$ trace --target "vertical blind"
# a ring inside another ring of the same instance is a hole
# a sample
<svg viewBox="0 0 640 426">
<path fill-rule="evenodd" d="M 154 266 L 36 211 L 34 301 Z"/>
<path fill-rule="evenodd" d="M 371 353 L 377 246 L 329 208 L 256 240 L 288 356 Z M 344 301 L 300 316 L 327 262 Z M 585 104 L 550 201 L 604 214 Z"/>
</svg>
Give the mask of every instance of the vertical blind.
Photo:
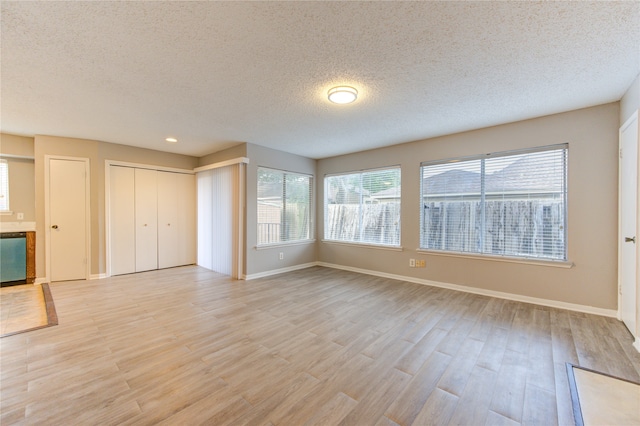
<svg viewBox="0 0 640 426">
<path fill-rule="evenodd" d="M 438 163 L 423 163 L 421 167 L 421 249 L 476 253 L 514 257 L 566 260 L 567 145 L 561 145 L 535 150 L 492 154 L 470 159 L 455 159 Z"/>
<path fill-rule="evenodd" d="M 324 236 L 325 240 L 329 240 L 392 246 L 400 246 L 401 173 L 399 167 L 385 169 L 373 170 L 325 177 L 325 218 L 324 223 L 325 229 Z"/>
<path fill-rule="evenodd" d="M 9 181 L 8 162 L 4 159 L 0 159 L 0 211 L 9 211 Z"/>
<path fill-rule="evenodd" d="M 308 175 L 260 167 L 258 171 L 257 210 L 257 232 L 257 245 L 263 245 L 312 239 L 312 231 L 311 218 L 313 177 Z"/>
<path fill-rule="evenodd" d="M 236 176 L 238 165 L 233 165 L 213 169 L 197 173 L 197 212 L 198 242 L 197 261 L 199 265 L 214 271 L 233 276 L 233 249 L 235 245 L 233 240 L 235 195 L 237 182 Z"/>
</svg>

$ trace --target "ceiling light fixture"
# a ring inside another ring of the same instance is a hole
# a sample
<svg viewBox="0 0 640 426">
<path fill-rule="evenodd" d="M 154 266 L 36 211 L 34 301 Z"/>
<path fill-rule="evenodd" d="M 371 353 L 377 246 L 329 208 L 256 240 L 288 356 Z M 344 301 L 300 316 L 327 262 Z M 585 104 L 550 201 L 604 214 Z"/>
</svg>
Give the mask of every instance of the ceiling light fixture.
<svg viewBox="0 0 640 426">
<path fill-rule="evenodd" d="M 331 102 L 339 104 L 346 104 L 354 102 L 357 98 L 358 93 L 356 89 L 352 87 L 348 86 L 340 86 L 332 88 L 328 92 L 328 98 Z"/>
<path fill-rule="evenodd" d="M 178 141 L 177 139 L 172 137 L 169 137 L 165 139 L 166 142 L 171 143 L 177 143 Z"/>
</svg>

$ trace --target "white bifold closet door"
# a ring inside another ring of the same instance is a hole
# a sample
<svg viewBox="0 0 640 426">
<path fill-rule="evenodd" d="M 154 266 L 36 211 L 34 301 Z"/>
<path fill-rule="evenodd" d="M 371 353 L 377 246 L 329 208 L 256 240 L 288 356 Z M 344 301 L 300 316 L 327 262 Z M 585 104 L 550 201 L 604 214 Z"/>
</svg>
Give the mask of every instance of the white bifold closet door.
<svg viewBox="0 0 640 426">
<path fill-rule="evenodd" d="M 197 253 L 198 265 L 214 271 L 233 276 L 234 261 L 233 252 L 236 245 L 234 241 L 234 214 L 236 201 L 238 164 L 204 171 L 197 173 L 198 221 L 198 248 Z"/>
<path fill-rule="evenodd" d="M 178 182 L 176 178 L 177 174 L 166 172 L 158 172 L 158 187 L 162 189 L 158 193 L 157 202 L 158 200 L 158 268 L 165 268 L 180 265 L 175 247 L 179 238 L 178 219 L 178 204 L 177 199 L 179 191 Z"/>
<path fill-rule="evenodd" d="M 154 170 L 142 169 L 135 168 L 135 271 L 138 272 L 156 269 L 158 268 L 158 184 L 157 176 L 158 172 Z"/>
<path fill-rule="evenodd" d="M 192 264 L 196 263 L 196 187 L 194 174 L 161 171 L 149 169 L 110 165 L 109 194 L 110 275 L 117 275 Z"/>
<path fill-rule="evenodd" d="M 197 229 L 197 207 L 196 176 L 193 174 L 178 174 L 174 177 L 178 183 L 177 203 L 179 207 L 178 212 L 178 228 L 179 236 L 176 245 L 178 256 L 178 265 L 191 265 L 197 263 L 197 245 L 196 241 Z"/>
<path fill-rule="evenodd" d="M 159 171 L 157 176 L 158 184 L 158 268 L 165 268 L 196 263 L 196 247 L 193 236 L 196 231 L 196 217 L 195 213 L 196 197 L 194 175 Z M 185 206 L 193 206 L 186 209 Z"/>
<path fill-rule="evenodd" d="M 110 207 L 109 211 L 110 231 L 111 275 L 116 275 L 132 273 L 136 271 L 135 214 L 135 169 L 127 167 L 110 166 Z"/>
</svg>

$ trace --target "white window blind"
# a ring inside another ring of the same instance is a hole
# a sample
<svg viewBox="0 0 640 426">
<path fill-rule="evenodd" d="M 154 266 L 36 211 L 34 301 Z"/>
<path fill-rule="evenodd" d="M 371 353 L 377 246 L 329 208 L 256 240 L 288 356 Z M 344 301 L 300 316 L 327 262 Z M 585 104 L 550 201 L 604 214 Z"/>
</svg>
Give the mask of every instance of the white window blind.
<svg viewBox="0 0 640 426">
<path fill-rule="evenodd" d="M 257 245 L 264 245 L 312 239 L 312 231 L 311 218 L 313 177 L 308 175 L 260 167 L 258 171 L 258 186 L 257 205 L 258 228 Z"/>
<path fill-rule="evenodd" d="M 328 240 L 372 244 L 388 246 L 400 246 L 400 240 L 401 171 L 399 167 L 385 169 L 373 170 L 325 177 L 325 202 L 324 239 Z"/>
<path fill-rule="evenodd" d="M 4 159 L 0 159 L 0 211 L 9 211 L 9 179 L 8 162 Z"/>
<path fill-rule="evenodd" d="M 476 158 L 455 159 L 443 162 L 423 163 L 421 169 L 421 248 L 433 250 L 487 254 L 512 257 L 566 260 L 567 145 L 561 145 L 534 150 L 491 154 Z"/>
</svg>

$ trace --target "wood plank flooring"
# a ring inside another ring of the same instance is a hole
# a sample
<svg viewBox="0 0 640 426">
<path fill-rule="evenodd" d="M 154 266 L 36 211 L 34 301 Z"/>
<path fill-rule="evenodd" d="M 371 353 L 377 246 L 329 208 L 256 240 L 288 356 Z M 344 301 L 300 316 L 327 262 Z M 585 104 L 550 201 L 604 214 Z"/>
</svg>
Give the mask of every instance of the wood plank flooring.
<svg viewBox="0 0 640 426">
<path fill-rule="evenodd" d="M 44 296 L 41 286 L 36 286 L 32 284 L 22 284 L 20 285 L 9 286 L 0 288 L 0 336 L 11 334 L 38 327 L 46 326 L 48 323 L 46 307 Z"/>
<path fill-rule="evenodd" d="M 640 355 L 633 349 L 631 337 L 619 320 L 475 295 L 331 269 L 316 267 L 248 282 L 238 281 L 198 267 L 185 267 L 84 282 L 53 283 L 51 287 L 60 325 L 0 339 L 0 424 L 121 424 L 382 425 L 471 424 L 475 425 L 574 424 L 565 361 L 640 382 Z"/>
</svg>

